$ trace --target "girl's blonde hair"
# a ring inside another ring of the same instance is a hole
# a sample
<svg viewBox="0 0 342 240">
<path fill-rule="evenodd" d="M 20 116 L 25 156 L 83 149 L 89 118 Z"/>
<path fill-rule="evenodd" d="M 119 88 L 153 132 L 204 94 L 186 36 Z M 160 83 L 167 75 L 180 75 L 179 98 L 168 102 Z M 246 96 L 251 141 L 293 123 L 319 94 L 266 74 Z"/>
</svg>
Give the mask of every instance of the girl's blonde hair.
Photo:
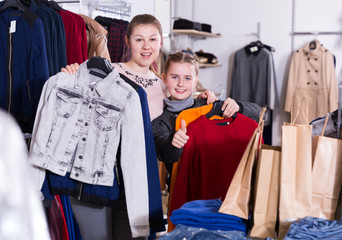
<svg viewBox="0 0 342 240">
<path fill-rule="evenodd" d="M 171 63 L 173 62 L 180 63 L 189 63 L 193 64 L 195 68 L 196 76 L 198 76 L 199 72 L 199 64 L 197 58 L 196 58 L 191 54 L 179 51 L 172 54 L 169 54 L 166 60 L 165 65 L 165 69 L 164 73 L 166 74 L 167 73 Z"/>
</svg>

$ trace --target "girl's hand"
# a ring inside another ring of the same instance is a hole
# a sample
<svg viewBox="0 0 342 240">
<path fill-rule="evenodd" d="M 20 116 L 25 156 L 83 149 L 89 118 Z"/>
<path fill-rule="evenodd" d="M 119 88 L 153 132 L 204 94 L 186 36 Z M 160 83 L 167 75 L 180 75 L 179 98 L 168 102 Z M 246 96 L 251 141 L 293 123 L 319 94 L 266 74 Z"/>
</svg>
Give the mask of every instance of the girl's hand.
<svg viewBox="0 0 342 240">
<path fill-rule="evenodd" d="M 222 109 L 223 113 L 223 117 L 229 117 L 233 116 L 233 114 L 239 111 L 239 106 L 236 102 L 236 101 L 230 98 L 228 98 L 223 102 Z"/>
<path fill-rule="evenodd" d="M 198 96 L 199 99 L 207 99 L 207 104 L 209 104 L 217 100 L 218 100 L 218 99 L 214 93 L 213 91 L 209 90 L 205 90 L 205 91 L 200 93 Z"/>
<path fill-rule="evenodd" d="M 173 138 L 172 141 L 172 145 L 177 148 L 181 148 L 185 145 L 189 138 L 190 137 L 186 135 L 187 130 L 186 128 L 186 124 L 185 120 L 182 119 L 181 122 L 181 128 L 175 133 Z"/>
<path fill-rule="evenodd" d="M 69 74 L 75 74 L 76 72 L 79 68 L 79 64 L 78 63 L 74 63 L 74 64 L 67 65 L 65 68 L 61 68 L 61 72 L 63 72 Z"/>
</svg>

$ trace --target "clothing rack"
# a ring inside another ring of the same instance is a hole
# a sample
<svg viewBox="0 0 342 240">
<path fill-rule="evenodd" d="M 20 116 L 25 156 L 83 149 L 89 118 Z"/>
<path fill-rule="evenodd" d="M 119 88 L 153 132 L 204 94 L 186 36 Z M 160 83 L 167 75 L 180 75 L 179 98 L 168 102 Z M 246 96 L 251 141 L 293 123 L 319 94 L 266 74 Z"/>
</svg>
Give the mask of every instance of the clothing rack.
<svg viewBox="0 0 342 240">
<path fill-rule="evenodd" d="M 131 15 L 131 7 L 130 5 L 120 6 L 106 6 L 98 5 L 95 9 L 99 11 L 107 12 L 121 15 L 130 17 L 129 16 Z"/>
<path fill-rule="evenodd" d="M 82 0 L 82 4 L 87 5 L 90 12 L 96 11 L 100 11 L 105 12 L 116 14 L 122 16 L 130 17 L 131 15 L 131 4 L 125 1 L 119 0 L 114 1 L 102 0 L 96 0 L 98 1 L 90 0 Z"/>
</svg>

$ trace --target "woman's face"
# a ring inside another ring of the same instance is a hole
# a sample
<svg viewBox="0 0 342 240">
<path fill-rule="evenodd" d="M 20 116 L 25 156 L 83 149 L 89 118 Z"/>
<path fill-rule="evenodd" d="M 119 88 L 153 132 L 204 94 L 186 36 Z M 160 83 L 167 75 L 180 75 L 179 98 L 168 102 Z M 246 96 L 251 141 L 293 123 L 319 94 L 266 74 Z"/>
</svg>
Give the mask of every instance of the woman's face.
<svg viewBox="0 0 342 240">
<path fill-rule="evenodd" d="M 154 25 L 148 24 L 149 25 L 144 24 L 140 24 L 135 27 L 133 31 L 129 40 L 127 38 L 126 41 L 127 45 L 131 48 L 131 61 L 140 66 L 141 67 L 149 67 L 157 58 L 159 54 L 160 49 L 162 45 L 162 39 L 160 34 L 158 30 Z"/>
<path fill-rule="evenodd" d="M 176 62 L 171 62 L 168 70 L 166 74 L 163 74 L 163 79 L 166 85 L 167 85 L 167 89 L 170 94 L 172 100 L 183 100 L 188 98 L 192 94 L 195 87 L 197 83 L 197 77 L 195 69 L 195 66 L 191 63 L 184 62 L 180 63 Z"/>
</svg>

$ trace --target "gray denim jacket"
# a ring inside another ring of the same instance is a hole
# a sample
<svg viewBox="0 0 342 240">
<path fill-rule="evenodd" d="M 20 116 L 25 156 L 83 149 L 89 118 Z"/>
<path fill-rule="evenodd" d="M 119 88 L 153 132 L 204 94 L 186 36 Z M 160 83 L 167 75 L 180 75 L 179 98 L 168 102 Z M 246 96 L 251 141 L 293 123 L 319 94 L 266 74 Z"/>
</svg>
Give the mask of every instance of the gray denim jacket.
<svg viewBox="0 0 342 240">
<path fill-rule="evenodd" d="M 63 176 L 70 171 L 70 178 L 89 184 L 112 186 L 114 181 L 114 169 L 116 162 L 116 156 L 119 149 L 123 179 L 127 201 L 128 214 L 131 224 L 139 228 L 138 232 L 146 230 L 148 236 L 148 193 L 145 145 L 142 113 L 139 96 L 134 89 L 120 78 L 118 73 L 114 68 L 108 76 L 103 79 L 90 75 L 86 63 L 81 64 L 78 72 L 74 75 L 59 73 L 48 80 L 44 86 L 38 108 L 33 131 L 29 160 L 31 164 Z M 133 217 L 138 221 L 134 224 Z"/>
</svg>

